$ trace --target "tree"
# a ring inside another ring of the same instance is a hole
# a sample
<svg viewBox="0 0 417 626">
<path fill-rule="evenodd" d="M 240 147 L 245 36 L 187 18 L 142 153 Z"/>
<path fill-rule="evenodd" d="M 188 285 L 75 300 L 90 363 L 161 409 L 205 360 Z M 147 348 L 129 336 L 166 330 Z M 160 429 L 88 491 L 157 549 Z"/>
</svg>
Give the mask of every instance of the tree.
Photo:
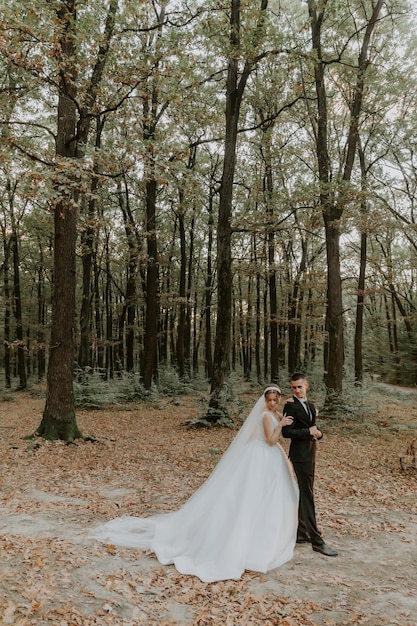
<svg viewBox="0 0 417 626">
<path fill-rule="evenodd" d="M 56 152 L 57 160 L 57 176 L 54 215 L 54 278 L 51 334 L 48 369 L 47 376 L 47 393 L 46 402 L 41 423 L 37 431 L 39 435 L 47 439 L 62 439 L 68 441 L 81 437 L 76 421 L 73 385 L 75 311 L 75 282 L 76 278 L 75 255 L 76 233 L 76 213 L 72 164 L 76 157 L 76 141 L 77 111 L 76 107 L 77 91 L 76 46 L 76 0 L 65 0 L 56 14 L 60 31 L 59 44 L 59 95 L 58 99 Z"/>
<path fill-rule="evenodd" d="M 81 215 L 83 218 L 83 223 L 81 231 L 82 284 L 82 295 L 80 315 L 80 336 L 78 356 L 78 366 L 82 369 L 88 367 L 92 367 L 91 350 L 92 294 L 92 274 L 94 251 L 97 234 L 97 198 L 96 193 L 99 187 L 98 166 L 94 163 L 90 191 L 90 198 L 84 197 L 82 203 Z M 104 119 L 96 119 L 95 147 L 98 151 L 101 146 L 101 138 L 104 126 Z"/>
<path fill-rule="evenodd" d="M 232 319 L 232 275 L 231 248 L 232 228 L 231 224 L 232 210 L 233 188 L 236 160 L 236 152 L 240 109 L 245 88 L 250 75 L 260 57 L 254 56 L 246 58 L 241 73 L 239 71 L 239 59 L 241 52 L 241 0 L 231 0 L 230 9 L 230 52 L 227 71 L 226 86 L 224 157 L 219 196 L 219 205 L 217 229 L 217 296 L 218 302 L 212 378 L 208 414 L 208 419 L 215 422 L 224 417 L 228 418 L 228 411 L 221 397 L 230 368 L 231 325 Z M 253 46 L 258 42 L 269 0 L 261 0 L 258 19 L 253 35 Z"/>
<path fill-rule="evenodd" d="M 349 198 L 349 183 L 351 179 L 358 140 L 358 126 L 364 97 L 365 75 L 369 62 L 369 51 L 373 32 L 383 5 L 383 0 L 379 0 L 374 4 L 371 17 L 366 22 L 363 39 L 359 50 L 356 79 L 350 104 L 350 119 L 346 143 L 347 147 L 342 168 L 343 174 L 337 186 L 333 181 L 328 132 L 328 98 L 326 88 L 326 67 L 330 64 L 323 50 L 322 29 L 326 14 L 326 5 L 321 5 L 315 0 L 307 0 L 310 20 L 314 61 L 314 78 L 317 112 L 314 130 L 318 168 L 319 194 L 325 229 L 327 258 L 327 305 L 326 318 L 327 348 L 325 354 L 325 380 L 327 391 L 327 401 L 331 403 L 333 395 L 342 393 L 344 354 L 343 317 L 343 305 L 340 260 L 340 220 Z"/>
<path fill-rule="evenodd" d="M 56 144 L 56 175 L 54 206 L 54 256 L 52 318 L 48 369 L 46 402 L 41 422 L 37 431 L 39 435 L 47 439 L 61 439 L 68 441 L 81 437 L 76 421 L 73 382 L 75 351 L 74 339 L 75 317 L 77 210 L 77 160 L 83 158 L 92 118 L 91 113 L 96 100 L 113 32 L 117 1 L 111 0 L 107 17 L 104 42 L 99 48 L 97 58 L 83 104 L 77 119 L 77 29 L 76 0 L 63 0 L 57 12 L 58 45 L 57 49 L 58 85 L 57 135 Z"/>
</svg>

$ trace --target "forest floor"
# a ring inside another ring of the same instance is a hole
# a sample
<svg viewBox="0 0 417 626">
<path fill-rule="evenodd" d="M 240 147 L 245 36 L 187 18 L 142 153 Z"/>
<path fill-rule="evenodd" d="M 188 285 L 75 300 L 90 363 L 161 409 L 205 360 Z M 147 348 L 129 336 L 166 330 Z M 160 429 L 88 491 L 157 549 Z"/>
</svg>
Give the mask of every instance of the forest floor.
<svg viewBox="0 0 417 626">
<path fill-rule="evenodd" d="M 372 626 L 417 626 L 417 470 L 402 470 L 399 460 L 417 434 L 417 390 L 378 385 L 358 399 L 355 421 L 320 420 L 326 436 L 319 445 L 316 475 L 317 520 L 327 543 L 339 550 L 339 557 L 327 558 L 312 551 L 309 545 L 297 545 L 293 561 L 265 575 L 247 571 L 240 580 L 206 584 L 193 577 L 180 575 L 173 566 L 161 566 L 150 553 L 107 546 L 90 540 L 87 533 L 97 524 L 122 514 L 145 515 L 178 508 L 204 480 L 235 434 L 231 429 L 186 429 L 183 422 L 201 415 L 208 397 L 196 394 L 174 398 L 160 397 L 158 401 L 77 412 L 77 423 L 84 435 L 96 441 L 78 441 L 75 445 L 24 439 L 38 428 L 44 405 L 43 394 L 15 392 L 0 404 L 0 624 L 72 626 L 192 625 L 339 626 L 354 624 Z M 239 399 L 241 415 L 246 415 L 260 391 L 248 385 Z"/>
</svg>

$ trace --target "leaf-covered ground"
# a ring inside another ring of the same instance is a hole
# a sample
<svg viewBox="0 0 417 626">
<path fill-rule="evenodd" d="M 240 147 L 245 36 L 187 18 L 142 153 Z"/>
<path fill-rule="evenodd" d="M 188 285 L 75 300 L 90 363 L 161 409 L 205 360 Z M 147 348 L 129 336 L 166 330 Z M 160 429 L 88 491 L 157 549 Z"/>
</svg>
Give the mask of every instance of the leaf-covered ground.
<svg viewBox="0 0 417 626">
<path fill-rule="evenodd" d="M 0 404 L 0 624 L 53 626 L 186 625 L 339 626 L 357 624 L 372 626 L 417 626 L 417 471 L 402 472 L 399 458 L 416 435 L 417 411 L 412 408 L 417 392 L 380 386 L 358 401 L 355 422 L 320 422 L 327 436 L 319 445 L 316 485 L 317 516 L 326 541 L 339 550 L 338 558 L 325 558 L 304 545 L 297 546 L 293 561 L 265 575 L 246 571 L 241 580 L 204 584 L 194 577 L 182 576 L 172 566 L 162 567 L 152 555 L 136 550 L 115 548 L 90 541 L 87 532 L 98 523 L 123 514 L 144 515 L 175 509 L 202 483 L 235 434 L 229 429 L 194 430 L 184 428 L 183 421 L 199 416 L 205 405 L 205 398 L 192 395 L 94 411 L 78 411 L 77 422 L 84 435 L 95 437 L 96 441 L 79 442 L 75 445 L 23 439 L 39 426 L 44 398 L 18 393 Z M 259 392 L 248 386 L 239 397 L 240 412 L 246 414 Z"/>
</svg>

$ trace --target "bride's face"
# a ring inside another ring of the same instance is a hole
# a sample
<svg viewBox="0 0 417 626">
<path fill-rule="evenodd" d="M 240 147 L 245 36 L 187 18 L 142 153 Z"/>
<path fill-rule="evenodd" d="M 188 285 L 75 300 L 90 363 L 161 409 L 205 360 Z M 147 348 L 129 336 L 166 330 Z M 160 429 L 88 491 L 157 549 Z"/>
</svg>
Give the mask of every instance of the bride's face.
<svg viewBox="0 0 417 626">
<path fill-rule="evenodd" d="M 267 395 L 266 399 L 266 403 L 268 410 L 273 411 L 276 409 L 279 403 L 279 397 L 278 393 L 274 392 L 269 392 Z"/>
</svg>

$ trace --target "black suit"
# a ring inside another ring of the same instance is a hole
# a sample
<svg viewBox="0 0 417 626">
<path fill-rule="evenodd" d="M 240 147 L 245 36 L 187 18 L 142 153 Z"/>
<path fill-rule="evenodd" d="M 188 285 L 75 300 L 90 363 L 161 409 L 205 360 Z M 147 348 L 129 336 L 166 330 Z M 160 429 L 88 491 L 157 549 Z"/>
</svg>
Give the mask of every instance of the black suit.
<svg viewBox="0 0 417 626">
<path fill-rule="evenodd" d="M 309 428 L 316 424 L 316 410 L 313 404 L 307 400 L 310 414 L 309 416 L 301 401 L 294 396 L 292 401 L 285 402 L 283 413 L 294 418 L 293 423 L 282 428 L 282 436 L 291 439 L 289 451 L 289 457 L 294 467 L 300 490 L 298 537 L 304 539 L 308 537 L 314 545 L 323 545 L 323 540 L 316 524 L 316 520 L 313 488 L 314 484 L 316 441 L 310 434 Z"/>
</svg>

